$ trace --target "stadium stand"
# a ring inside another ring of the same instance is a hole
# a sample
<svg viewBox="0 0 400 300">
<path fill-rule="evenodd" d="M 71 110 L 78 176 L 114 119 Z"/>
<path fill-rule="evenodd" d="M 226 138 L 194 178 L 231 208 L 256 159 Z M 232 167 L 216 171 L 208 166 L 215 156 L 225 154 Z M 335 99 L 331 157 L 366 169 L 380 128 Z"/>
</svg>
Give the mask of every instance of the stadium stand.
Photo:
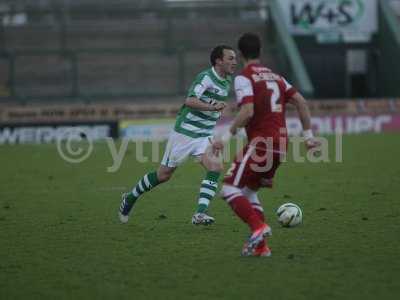
<svg viewBox="0 0 400 300">
<path fill-rule="evenodd" d="M 282 24 L 282 17 L 276 0 L 257 1 L 245 0 L 203 1 L 121 0 L 114 1 L 86 0 L 75 1 L 68 0 L 3 0 L 0 6 L 0 101 L 18 101 L 68 99 L 84 100 L 122 98 L 129 100 L 143 98 L 177 97 L 184 94 L 193 76 L 200 70 L 208 66 L 208 53 L 213 46 L 222 43 L 235 45 L 237 36 L 247 31 L 259 32 L 265 46 L 263 56 L 267 64 L 273 69 L 283 74 L 308 96 L 320 98 L 394 96 L 398 92 L 392 78 L 384 73 L 376 76 L 387 64 L 387 57 L 392 57 L 400 47 L 396 42 L 396 23 L 386 21 L 390 12 L 382 6 L 379 17 L 381 30 L 369 45 L 320 45 L 313 40 L 294 38 Z M 370 66 L 367 75 L 353 83 L 346 70 L 346 52 L 354 48 L 365 49 Z M 400 0 L 390 0 L 391 9 L 400 16 Z"/>
<path fill-rule="evenodd" d="M 2 43 L 3 47 L 2 61 L 9 61 L 13 73 L 2 72 L 1 77 L 4 91 L 8 85 L 10 97 L 20 99 L 40 98 L 40 100 L 57 97 L 95 97 L 168 96 L 184 94 L 190 80 L 199 70 L 208 66 L 208 54 L 210 49 L 217 44 L 224 43 L 234 45 L 238 34 L 248 31 L 257 31 L 266 39 L 266 22 L 265 15 L 260 15 L 260 6 L 251 6 L 243 10 L 239 10 L 227 1 L 222 4 L 227 14 L 215 13 L 213 2 L 205 3 L 195 9 L 188 4 L 178 6 L 172 1 L 120 1 L 114 2 L 85 0 L 83 1 L 42 1 L 40 5 L 34 5 L 34 1 L 25 1 L 9 2 L 9 9 L 4 3 L 2 8 L 3 20 L 8 20 L 3 27 Z M 272 50 L 274 46 L 266 48 L 267 61 L 275 68 Z M 20 16 L 20 24 L 12 21 L 15 16 Z M 200 17 L 207 12 L 207 19 Z M 11 76 L 12 80 L 6 80 Z"/>
</svg>

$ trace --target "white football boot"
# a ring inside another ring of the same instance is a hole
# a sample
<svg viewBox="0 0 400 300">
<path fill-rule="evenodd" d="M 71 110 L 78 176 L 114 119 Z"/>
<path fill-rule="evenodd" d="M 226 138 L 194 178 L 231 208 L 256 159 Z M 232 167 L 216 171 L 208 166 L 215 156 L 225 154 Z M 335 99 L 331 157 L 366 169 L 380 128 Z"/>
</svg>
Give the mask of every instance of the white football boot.
<svg viewBox="0 0 400 300">
<path fill-rule="evenodd" d="M 214 218 L 210 216 L 205 213 L 195 213 L 192 218 L 192 224 L 197 225 L 210 225 L 214 223 L 215 221 L 215 219 Z"/>
</svg>

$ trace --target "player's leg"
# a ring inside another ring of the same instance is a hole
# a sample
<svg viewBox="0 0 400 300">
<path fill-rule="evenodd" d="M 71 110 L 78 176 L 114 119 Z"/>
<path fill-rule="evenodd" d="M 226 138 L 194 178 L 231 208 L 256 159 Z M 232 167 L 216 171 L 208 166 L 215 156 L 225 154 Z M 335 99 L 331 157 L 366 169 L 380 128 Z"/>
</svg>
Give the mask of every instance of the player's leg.
<svg viewBox="0 0 400 300">
<path fill-rule="evenodd" d="M 187 157 L 190 154 L 185 146 L 185 138 L 175 133 L 172 133 L 168 141 L 166 149 L 160 166 L 157 171 L 153 171 L 146 174 L 140 179 L 130 192 L 123 194 L 119 212 L 120 221 L 123 223 L 127 222 L 129 218 L 129 214 L 137 201 L 142 194 L 151 190 L 156 187 L 156 186 L 169 180 L 176 169 Z"/>
<path fill-rule="evenodd" d="M 265 219 L 264 210 L 261 203 L 258 198 L 257 191 L 249 188 L 245 186 L 241 190 L 243 194 L 250 202 L 254 211 L 259 217 L 265 223 Z M 255 256 L 269 256 L 271 255 L 271 251 L 267 244 L 266 240 L 264 240 L 255 248 L 254 253 Z"/>
<path fill-rule="evenodd" d="M 221 192 L 223 198 L 241 220 L 249 226 L 252 231 L 258 229 L 263 223 L 263 221 L 253 208 L 253 207 L 248 198 L 245 196 L 240 188 L 230 185 L 224 183 Z"/>
<path fill-rule="evenodd" d="M 265 187 L 268 188 L 272 188 L 273 178 L 277 169 L 280 164 L 280 154 L 277 152 L 271 152 L 267 156 L 265 150 L 257 149 L 256 151 L 257 156 L 255 157 L 257 162 L 257 166 L 247 174 L 246 180 L 242 183 L 246 185 L 240 191 L 248 198 L 256 214 L 265 222 L 264 210 L 258 198 L 257 191 L 261 188 Z M 266 238 L 256 246 L 253 252 L 253 256 L 271 256 L 271 251 L 267 244 Z M 266 163 L 271 162 L 273 163 Z"/>
<path fill-rule="evenodd" d="M 271 234 L 271 229 L 264 221 L 262 217 L 254 208 L 250 200 L 243 193 L 242 189 L 246 183 L 256 181 L 258 174 L 252 170 L 252 166 L 255 162 L 252 156 L 256 152 L 254 147 L 250 146 L 246 146 L 236 157 L 230 169 L 227 171 L 221 193 L 223 198 L 227 202 L 238 217 L 249 226 L 252 233 L 249 239 L 246 243 L 242 253 L 244 255 L 253 255 L 253 250 L 261 243 L 262 245 L 265 236 Z"/>
<path fill-rule="evenodd" d="M 234 186 L 228 185 L 224 183 L 221 191 L 223 198 L 228 204 L 234 212 L 242 221 L 248 225 L 251 231 L 251 236 L 246 242 L 244 247 L 242 251 L 242 255 L 248 256 L 253 254 L 255 248 L 263 246 L 265 236 L 271 235 L 271 229 L 268 224 L 267 225 L 254 209 L 248 198 L 244 196 L 240 188 Z"/>
<path fill-rule="evenodd" d="M 220 155 L 213 153 L 211 144 L 207 143 L 206 151 L 200 156 L 200 162 L 205 169 L 206 173 L 205 177 L 201 183 L 200 190 L 198 198 L 198 203 L 196 211 L 192 218 L 192 223 L 196 225 L 200 224 L 205 225 L 209 225 L 215 222 L 214 218 L 208 215 L 207 212 L 210 202 L 214 197 L 216 193 L 218 186 L 218 180 L 223 169 L 222 158 Z"/>
<path fill-rule="evenodd" d="M 263 221 L 265 220 L 264 211 L 264 210 L 260 201 L 259 200 L 258 196 L 257 191 L 246 186 L 244 186 L 241 190 L 243 194 L 250 202 L 252 206 L 252 207 L 257 214 Z"/>
<path fill-rule="evenodd" d="M 121 205 L 119 209 L 120 217 L 120 222 L 124 223 L 128 222 L 129 218 L 129 214 L 139 197 L 143 194 L 149 191 L 154 188 L 158 185 L 169 180 L 174 172 L 176 168 L 167 167 L 167 166 L 160 165 L 157 171 L 150 172 L 144 175 L 133 188 L 131 191 L 122 195 L 122 200 Z"/>
<path fill-rule="evenodd" d="M 137 183 L 130 192 L 126 193 L 122 195 L 122 200 L 119 213 L 121 222 L 126 223 L 129 219 L 129 214 L 133 208 L 136 202 L 143 193 L 147 192 L 156 187 L 156 186 L 169 180 L 177 167 L 168 167 L 161 164 L 157 171 L 150 172 L 144 175 Z"/>
</svg>

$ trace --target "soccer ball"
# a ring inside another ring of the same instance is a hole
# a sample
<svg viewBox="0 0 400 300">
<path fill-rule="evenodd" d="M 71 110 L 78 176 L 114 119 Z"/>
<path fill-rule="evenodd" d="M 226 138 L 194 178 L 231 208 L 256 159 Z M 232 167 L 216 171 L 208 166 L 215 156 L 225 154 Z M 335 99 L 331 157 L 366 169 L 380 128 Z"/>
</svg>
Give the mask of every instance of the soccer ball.
<svg viewBox="0 0 400 300">
<path fill-rule="evenodd" d="M 302 212 L 299 206 L 295 204 L 291 203 L 285 203 L 278 208 L 276 212 L 278 218 L 278 222 L 284 227 L 293 227 L 299 225 L 302 221 Z"/>
</svg>

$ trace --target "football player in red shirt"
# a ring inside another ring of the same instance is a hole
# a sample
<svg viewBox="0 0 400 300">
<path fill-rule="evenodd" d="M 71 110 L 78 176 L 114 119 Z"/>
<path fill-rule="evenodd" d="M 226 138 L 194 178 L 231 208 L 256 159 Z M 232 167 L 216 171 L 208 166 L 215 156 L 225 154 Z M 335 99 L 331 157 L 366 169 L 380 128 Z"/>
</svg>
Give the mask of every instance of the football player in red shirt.
<svg viewBox="0 0 400 300">
<path fill-rule="evenodd" d="M 240 127 L 245 127 L 248 140 L 247 144 L 236 156 L 224 179 L 224 184 L 221 192 L 224 199 L 231 207 L 234 212 L 250 227 L 252 234 L 243 247 L 242 256 L 270 256 L 271 252 L 264 237 L 271 235 L 271 228 L 265 221 L 263 209 L 257 195 L 258 189 L 262 187 L 272 187 L 272 179 L 282 159 L 282 155 L 286 153 L 287 143 L 287 136 L 285 116 L 285 108 L 287 103 L 293 104 L 297 109 L 303 128 L 303 134 L 307 148 L 318 147 L 319 143 L 314 139 L 310 122 L 310 113 L 305 100 L 301 94 L 281 76 L 261 64 L 260 59 L 261 42 L 257 35 L 250 33 L 246 33 L 239 38 L 238 47 L 244 62 L 244 67 L 240 74 L 235 78 L 234 85 L 237 101 L 240 109 L 230 128 L 229 133 L 221 139 L 227 141 L 231 135 L 235 135 Z"/>
</svg>

